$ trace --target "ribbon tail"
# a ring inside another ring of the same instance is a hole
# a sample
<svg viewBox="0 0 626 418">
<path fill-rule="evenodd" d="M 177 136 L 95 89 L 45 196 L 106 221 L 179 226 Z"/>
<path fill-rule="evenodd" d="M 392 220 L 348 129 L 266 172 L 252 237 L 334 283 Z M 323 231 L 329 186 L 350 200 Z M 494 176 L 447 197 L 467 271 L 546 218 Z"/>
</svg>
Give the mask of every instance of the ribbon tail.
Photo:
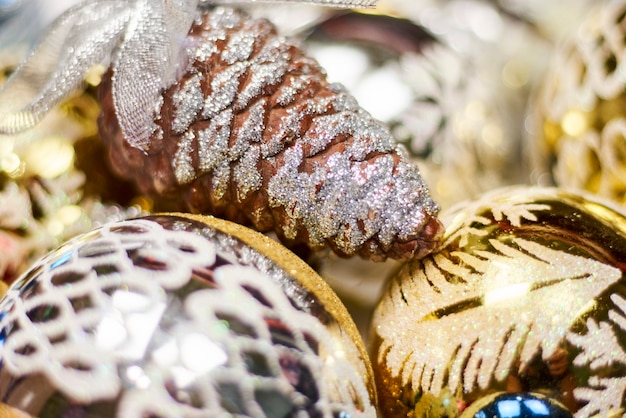
<svg viewBox="0 0 626 418">
<path fill-rule="evenodd" d="M 14 134 L 30 128 L 39 122 L 52 107 L 71 96 L 82 86 L 85 75 L 93 65 L 108 62 L 130 17 L 127 0 L 92 0 L 69 9 L 55 20 L 25 62 L 20 65 L 0 90 L 0 134 Z"/>
<path fill-rule="evenodd" d="M 127 144 L 146 152 L 150 147 L 151 138 L 157 127 L 154 121 L 154 112 L 162 92 L 175 81 L 178 73 L 183 70 L 186 62 L 184 42 L 197 11 L 197 0 L 165 0 L 161 2 L 149 0 L 140 0 L 137 4 L 137 9 L 129 25 L 113 66 L 114 72 L 112 92 L 116 115 Z"/>
</svg>

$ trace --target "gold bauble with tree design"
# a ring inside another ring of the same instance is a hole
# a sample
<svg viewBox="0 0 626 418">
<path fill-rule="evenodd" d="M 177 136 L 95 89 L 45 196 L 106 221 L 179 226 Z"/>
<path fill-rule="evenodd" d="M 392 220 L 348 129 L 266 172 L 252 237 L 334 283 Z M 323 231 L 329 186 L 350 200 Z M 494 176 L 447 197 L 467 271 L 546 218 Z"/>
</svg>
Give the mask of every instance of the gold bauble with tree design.
<svg viewBox="0 0 626 418">
<path fill-rule="evenodd" d="M 524 402 L 538 402 L 548 409 L 551 404 L 578 417 L 622 415 L 626 406 L 626 294 L 626 211 L 593 196 L 551 188 L 516 187 L 494 191 L 444 214 L 447 226 L 443 247 L 439 252 L 424 259 L 406 262 L 391 279 L 372 320 L 372 356 L 382 414 L 386 417 L 414 417 L 475 416 L 473 410 L 489 410 L 489 403 L 499 402 L 507 392 L 514 393 Z"/>
</svg>

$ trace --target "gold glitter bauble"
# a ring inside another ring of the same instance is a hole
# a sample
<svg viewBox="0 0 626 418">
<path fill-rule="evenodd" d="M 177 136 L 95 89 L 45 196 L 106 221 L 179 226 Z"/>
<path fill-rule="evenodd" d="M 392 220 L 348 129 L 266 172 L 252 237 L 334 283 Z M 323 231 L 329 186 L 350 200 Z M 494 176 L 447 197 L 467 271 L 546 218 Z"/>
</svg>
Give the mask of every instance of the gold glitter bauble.
<svg viewBox="0 0 626 418">
<path fill-rule="evenodd" d="M 576 31 L 572 31 L 569 37 L 555 53 L 550 67 L 530 112 L 529 125 L 531 129 L 531 157 L 535 170 L 536 181 L 544 185 L 552 182 L 562 187 L 577 187 L 622 202 L 626 202 L 626 141 L 625 137 L 626 121 L 626 83 L 623 76 L 626 63 L 626 2 L 606 2 L 594 10 Z"/>
<path fill-rule="evenodd" d="M 386 417 L 407 417 L 482 416 L 467 413 L 473 409 L 494 407 L 507 392 L 519 394 L 520 402 L 539 402 L 547 408 L 548 402 L 579 417 L 622 415 L 626 410 L 626 261 L 626 213 L 595 197 L 557 189 L 518 187 L 498 190 L 448 213 L 444 219 L 449 219 L 443 246 L 439 252 L 424 259 L 406 262 L 391 279 L 373 318 L 372 335 L 372 357 L 382 415 Z M 538 398 L 541 394 L 549 396 L 545 401 Z"/>
<path fill-rule="evenodd" d="M 376 418 L 375 393 L 371 367 L 356 327 L 335 294 L 309 266 L 271 239 L 240 226 L 218 219 L 169 213 L 113 223 L 77 237 L 41 259 L 12 285 L 0 301 L 0 358 L 0 396 L 5 405 L 36 417 L 83 416 L 136 418 L 148 416 L 171 417 L 344 417 Z"/>
</svg>

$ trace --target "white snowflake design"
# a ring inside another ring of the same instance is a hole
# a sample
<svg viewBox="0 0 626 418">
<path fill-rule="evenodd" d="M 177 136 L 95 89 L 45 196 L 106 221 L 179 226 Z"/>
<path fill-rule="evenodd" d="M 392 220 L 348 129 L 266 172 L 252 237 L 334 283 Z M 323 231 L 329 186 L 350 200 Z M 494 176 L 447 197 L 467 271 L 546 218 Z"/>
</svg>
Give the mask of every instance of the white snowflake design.
<svg viewBox="0 0 626 418">
<path fill-rule="evenodd" d="M 581 335 L 571 332 L 567 335 L 567 339 L 581 350 L 580 354 L 574 359 L 574 365 L 581 367 L 587 367 L 592 373 L 588 383 L 589 387 L 581 387 L 574 390 L 574 396 L 587 404 L 576 413 L 577 418 L 592 416 L 613 416 L 618 411 L 624 412 L 622 417 L 626 417 L 624 406 L 626 399 L 626 350 L 624 343 L 626 336 L 626 299 L 618 294 L 612 294 L 611 299 L 615 306 L 608 314 L 608 321 L 597 321 L 591 318 L 587 320 L 587 334 Z"/>
<path fill-rule="evenodd" d="M 529 203 L 528 197 L 534 193 L 544 193 L 546 197 L 550 197 L 550 189 L 529 188 L 527 193 L 506 193 L 516 188 L 510 187 L 496 190 L 482 195 L 477 199 L 469 203 L 464 201 L 447 210 L 448 217 L 443 221 L 448 227 L 448 231 L 453 231 L 447 235 L 444 245 L 459 239 L 459 246 L 466 246 L 472 236 L 485 236 L 488 232 L 483 229 L 475 227 L 472 224 L 487 225 L 491 222 L 486 216 L 487 212 L 496 221 L 506 220 L 512 225 L 518 227 L 525 221 L 537 221 L 536 212 L 548 211 L 552 208 L 546 204 Z M 468 218 L 463 217 L 459 218 L 454 216 L 461 210 L 465 213 L 475 214 Z"/>
</svg>

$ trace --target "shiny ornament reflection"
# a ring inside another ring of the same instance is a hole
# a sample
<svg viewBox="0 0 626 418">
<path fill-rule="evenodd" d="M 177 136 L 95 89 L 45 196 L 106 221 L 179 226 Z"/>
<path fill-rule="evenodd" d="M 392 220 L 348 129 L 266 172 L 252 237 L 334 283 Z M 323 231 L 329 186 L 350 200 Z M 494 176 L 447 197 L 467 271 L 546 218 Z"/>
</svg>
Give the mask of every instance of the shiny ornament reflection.
<svg viewBox="0 0 626 418">
<path fill-rule="evenodd" d="M 21 0 L 0 0 L 0 25 L 2 25 L 4 20 L 8 18 L 8 16 L 16 11 L 22 5 L 23 1 Z"/>
<path fill-rule="evenodd" d="M 495 191 L 446 213 L 448 224 L 442 250 L 424 260 L 407 262 L 391 279 L 373 318 L 373 361 L 383 415 L 388 416 L 451 416 L 440 411 L 446 406 L 454 406 L 457 414 L 496 392 L 544 394 L 569 409 L 577 418 L 625 413 L 626 403 L 626 349 L 622 343 L 626 337 L 626 282 L 624 278 L 626 254 L 626 214 L 622 209 L 591 196 L 549 188 L 513 188 Z"/>
<path fill-rule="evenodd" d="M 7 406 L 38 417 L 70 416 L 135 417 L 216 416 L 375 417 L 370 367 L 353 323 L 335 295 L 305 264 L 273 241 L 239 226 L 214 219 L 164 215 L 110 224 L 75 239 L 46 256 L 12 285 L 0 303 L 0 334 L 3 338 L 0 377 L 0 400 Z"/>
<path fill-rule="evenodd" d="M 563 406 L 547 397 L 541 395 L 533 394 L 498 393 L 494 396 L 490 396 L 484 401 L 474 407 L 470 408 L 463 413 L 462 418 L 539 418 L 543 417 L 558 418 L 571 418 L 572 414 Z"/>
</svg>

